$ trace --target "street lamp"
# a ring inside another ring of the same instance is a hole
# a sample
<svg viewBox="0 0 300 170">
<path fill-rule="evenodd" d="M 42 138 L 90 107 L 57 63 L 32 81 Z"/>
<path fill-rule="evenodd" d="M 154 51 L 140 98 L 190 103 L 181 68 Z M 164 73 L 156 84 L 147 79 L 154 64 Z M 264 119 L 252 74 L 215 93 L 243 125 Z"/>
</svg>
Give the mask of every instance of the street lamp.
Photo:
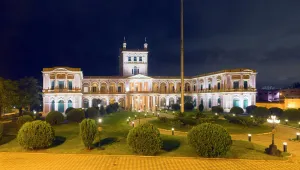
<svg viewBox="0 0 300 170">
<path fill-rule="evenodd" d="M 100 117 L 98 120 L 99 124 L 102 123 L 102 119 Z"/>
<path fill-rule="evenodd" d="M 99 125 L 98 123 L 98 127 L 99 137 L 98 148 L 100 148 L 100 143 L 101 145 L 100 140 L 100 133 L 102 130 L 101 126 L 100 125 L 102 122 L 102 118 L 99 118 L 98 121 Z"/>
<path fill-rule="evenodd" d="M 299 140 L 300 138 L 300 133 L 298 131 L 296 134 L 296 140 Z"/>
<path fill-rule="evenodd" d="M 172 135 L 174 135 L 174 128 L 170 129 L 172 130 Z"/>
<path fill-rule="evenodd" d="M 275 115 L 272 115 L 271 117 L 267 119 L 267 122 L 271 124 L 272 124 L 272 145 L 274 145 L 274 140 L 275 128 L 276 124 L 280 123 L 280 120 L 278 119 L 277 118 Z"/>
<path fill-rule="evenodd" d="M 251 118 L 253 118 L 253 115 L 250 115 Z"/>
</svg>

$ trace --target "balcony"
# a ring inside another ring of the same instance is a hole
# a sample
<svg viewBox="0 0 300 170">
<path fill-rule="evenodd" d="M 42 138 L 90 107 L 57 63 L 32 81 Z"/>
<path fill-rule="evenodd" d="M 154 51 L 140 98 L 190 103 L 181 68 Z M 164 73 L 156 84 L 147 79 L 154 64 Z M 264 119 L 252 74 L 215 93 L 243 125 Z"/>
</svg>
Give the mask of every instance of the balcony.
<svg viewBox="0 0 300 170">
<path fill-rule="evenodd" d="M 224 92 L 256 92 L 256 89 L 254 88 L 250 88 L 246 89 L 242 88 L 237 88 L 239 89 L 215 89 L 207 90 L 209 89 L 198 90 L 198 93 L 209 93 Z"/>
<path fill-rule="evenodd" d="M 81 93 L 81 89 L 74 89 L 70 90 L 67 88 L 62 89 L 56 88 L 54 90 L 48 89 L 43 89 L 43 93 Z"/>
</svg>

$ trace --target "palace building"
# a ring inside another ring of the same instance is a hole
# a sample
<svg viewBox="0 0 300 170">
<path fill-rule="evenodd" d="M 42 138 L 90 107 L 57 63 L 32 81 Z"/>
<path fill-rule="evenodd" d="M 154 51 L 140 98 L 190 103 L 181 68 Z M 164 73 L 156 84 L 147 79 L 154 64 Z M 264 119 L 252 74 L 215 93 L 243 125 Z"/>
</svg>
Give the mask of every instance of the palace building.
<svg viewBox="0 0 300 170">
<path fill-rule="evenodd" d="M 62 67 L 44 68 L 42 72 L 43 76 L 43 112 L 47 113 L 54 110 L 61 112 L 65 112 L 68 107 L 83 108 L 105 106 L 111 103 L 118 102 L 120 106 L 130 110 L 142 110 L 153 111 L 159 108 L 165 108 L 175 103 L 179 103 L 181 87 L 181 81 L 180 76 L 176 77 L 168 76 L 152 76 L 148 75 L 148 44 L 145 42 L 143 50 L 130 50 L 126 48 L 126 42 L 124 41 L 123 46 L 120 51 L 119 62 L 120 76 L 84 76 L 83 71 L 79 68 Z M 184 77 L 185 85 L 184 83 L 185 96 L 190 96 L 195 107 L 202 103 L 205 109 L 209 110 L 213 106 L 221 105 L 227 112 L 234 106 L 245 108 L 250 105 L 256 105 L 256 71 L 251 69 L 238 69 L 230 69 L 188 77 Z"/>
</svg>

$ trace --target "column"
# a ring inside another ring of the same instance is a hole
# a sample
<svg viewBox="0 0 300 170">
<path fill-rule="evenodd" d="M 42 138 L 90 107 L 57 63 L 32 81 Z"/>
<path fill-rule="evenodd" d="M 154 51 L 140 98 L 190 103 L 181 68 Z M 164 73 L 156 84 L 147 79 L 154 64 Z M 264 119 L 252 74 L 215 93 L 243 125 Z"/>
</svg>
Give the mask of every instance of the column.
<svg viewBox="0 0 300 170">
<path fill-rule="evenodd" d="M 92 99 L 89 99 L 89 107 L 92 107 Z"/>
<path fill-rule="evenodd" d="M 150 110 L 150 96 L 147 96 L 147 110 Z"/>
<path fill-rule="evenodd" d="M 156 96 L 151 97 L 153 98 L 153 105 L 155 111 L 156 109 L 156 99 L 155 101 Z"/>
<path fill-rule="evenodd" d="M 132 103 L 131 109 L 134 110 L 134 96 L 131 96 L 131 100 L 132 102 L 131 105 Z"/>
</svg>

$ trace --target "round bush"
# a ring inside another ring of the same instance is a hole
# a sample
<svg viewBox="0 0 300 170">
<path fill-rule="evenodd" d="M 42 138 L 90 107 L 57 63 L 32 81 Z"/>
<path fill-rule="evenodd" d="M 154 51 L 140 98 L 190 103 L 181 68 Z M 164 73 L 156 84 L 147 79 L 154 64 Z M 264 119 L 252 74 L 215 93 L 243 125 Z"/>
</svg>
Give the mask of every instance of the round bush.
<svg viewBox="0 0 300 170">
<path fill-rule="evenodd" d="M 147 123 L 140 125 L 130 130 L 127 137 L 127 141 L 128 145 L 132 148 L 133 151 L 139 154 L 148 155 L 153 155 L 159 151 L 161 149 L 162 145 L 162 141 L 160 137 L 160 133 L 158 129 L 152 125 Z"/>
<path fill-rule="evenodd" d="M 281 108 L 275 107 L 271 107 L 270 109 L 269 107 L 270 114 L 275 115 L 279 117 L 281 117 L 283 114 L 283 110 Z"/>
<path fill-rule="evenodd" d="M 244 110 L 240 107 L 235 106 L 230 109 L 230 113 L 241 114 L 245 113 L 244 112 Z"/>
<path fill-rule="evenodd" d="M 92 108 L 88 108 L 86 111 L 86 117 L 88 118 L 95 119 L 99 117 L 99 110 L 93 107 Z"/>
<path fill-rule="evenodd" d="M 188 142 L 196 151 L 198 155 L 205 157 L 218 157 L 224 155 L 229 151 L 232 144 L 231 136 L 229 134 L 222 126 L 215 124 L 205 123 L 194 127 L 189 131 L 187 136 L 188 140 Z"/>
<path fill-rule="evenodd" d="M 180 105 L 178 104 L 172 104 L 171 106 L 173 111 L 174 109 L 175 111 L 180 110 Z"/>
<path fill-rule="evenodd" d="M 93 142 L 97 133 L 97 128 L 96 121 L 92 119 L 84 119 L 80 124 L 80 134 L 82 141 L 84 144 L 86 148 L 91 149 Z"/>
<path fill-rule="evenodd" d="M 300 111 L 297 109 L 286 109 L 283 113 L 283 118 L 295 121 L 299 121 L 300 119 Z"/>
<path fill-rule="evenodd" d="M 22 116 L 18 117 L 16 124 L 17 124 L 18 128 L 21 128 L 23 124 L 27 123 L 25 122 L 30 122 L 34 120 L 31 116 L 27 115 Z"/>
<path fill-rule="evenodd" d="M 71 107 L 70 107 L 66 109 L 65 114 L 66 114 L 75 108 Z"/>
<path fill-rule="evenodd" d="M 257 117 L 265 117 L 265 118 L 269 116 L 270 116 L 270 110 L 265 107 L 259 107 L 255 108 L 252 112 L 252 116 L 253 115 Z"/>
<path fill-rule="evenodd" d="M 64 117 L 63 114 L 57 111 L 51 111 L 53 112 L 49 112 L 47 115 L 45 120 L 52 125 L 59 124 L 63 122 L 64 121 Z"/>
<path fill-rule="evenodd" d="M 254 105 L 251 105 L 246 107 L 246 111 L 249 115 L 250 114 L 254 111 L 254 109 L 258 107 Z"/>
<path fill-rule="evenodd" d="M 46 148 L 52 145 L 53 142 L 55 138 L 55 133 L 53 127 L 49 124 L 45 122 L 40 120 L 36 120 L 36 121 L 26 123 L 22 126 L 17 135 L 17 140 L 20 145 L 21 146 L 26 149 L 39 149 Z"/>
<path fill-rule="evenodd" d="M 68 121 L 80 123 L 85 117 L 85 114 L 83 110 L 81 109 L 73 109 L 69 111 L 66 115 L 67 115 L 67 119 Z"/>
<path fill-rule="evenodd" d="M 212 106 L 212 113 L 223 113 L 224 111 L 222 107 L 220 106 Z"/>
</svg>

